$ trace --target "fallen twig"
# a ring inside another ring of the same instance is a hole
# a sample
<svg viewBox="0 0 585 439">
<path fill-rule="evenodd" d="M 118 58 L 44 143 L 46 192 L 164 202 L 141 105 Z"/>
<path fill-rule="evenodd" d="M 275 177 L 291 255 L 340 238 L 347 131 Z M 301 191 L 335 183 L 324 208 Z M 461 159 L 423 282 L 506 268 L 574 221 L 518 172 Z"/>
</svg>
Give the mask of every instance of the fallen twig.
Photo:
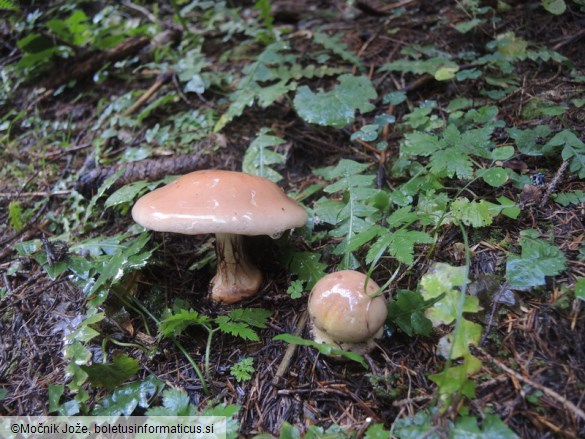
<svg viewBox="0 0 585 439">
<path fill-rule="evenodd" d="M 272 380 L 272 384 L 276 387 L 283 387 L 282 382 L 282 378 L 285 373 L 286 372 L 295 353 L 298 345 L 294 344 L 289 344 L 287 348 L 279 366 Z M 301 336 L 305 326 L 308 316 L 308 312 L 304 311 L 298 321 L 297 327 L 294 332 L 294 336 Z"/>
<path fill-rule="evenodd" d="M 101 168 L 94 169 L 80 176 L 76 184 L 75 189 L 85 197 L 91 197 L 106 179 L 121 169 L 125 169 L 123 173 L 109 189 L 110 192 L 122 186 L 140 180 L 147 180 L 152 181 L 161 179 L 168 175 L 178 175 L 204 168 L 208 166 L 207 159 L 202 158 L 202 155 L 198 151 L 189 155 L 175 156 L 159 159 L 148 159 Z"/>
<path fill-rule="evenodd" d="M 558 186 L 561 181 L 566 170 L 569 164 L 569 162 L 565 160 L 561 165 L 557 171 L 553 179 L 548 186 L 544 195 L 539 203 L 539 207 L 542 208 L 545 206 L 549 199 L 551 194 L 555 192 Z"/>
<path fill-rule="evenodd" d="M 478 353 L 485 357 L 492 363 L 504 371 L 518 380 L 527 384 L 534 388 L 539 390 L 560 404 L 566 409 L 570 410 L 575 415 L 585 422 L 585 412 L 563 396 L 551 389 L 530 379 L 525 377 L 504 364 L 492 356 L 483 349 L 475 346 L 470 346 L 470 350 L 476 357 Z"/>
</svg>

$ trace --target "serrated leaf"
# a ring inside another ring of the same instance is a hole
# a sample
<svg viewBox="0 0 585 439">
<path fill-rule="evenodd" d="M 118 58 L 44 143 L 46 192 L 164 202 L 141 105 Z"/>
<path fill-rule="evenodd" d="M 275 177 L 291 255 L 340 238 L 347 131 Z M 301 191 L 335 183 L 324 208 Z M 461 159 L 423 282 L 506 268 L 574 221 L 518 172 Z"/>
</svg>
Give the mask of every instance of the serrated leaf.
<svg viewBox="0 0 585 439">
<path fill-rule="evenodd" d="M 432 173 L 439 176 L 446 176 L 451 178 L 456 175 L 460 179 L 468 179 L 472 176 L 473 168 L 471 160 L 466 152 L 463 148 L 455 147 L 451 147 L 446 149 L 436 151 L 431 157 L 430 164 Z"/>
<path fill-rule="evenodd" d="M 556 276 L 566 269 L 566 258 L 560 249 L 543 240 L 523 237 L 521 241 L 522 250 L 521 255 L 516 255 L 512 254 L 508 257 L 506 267 L 506 276 L 511 288 L 526 289 L 545 284 L 546 280 L 546 276 Z"/>
<path fill-rule="evenodd" d="M 235 309 L 229 312 L 228 315 L 231 320 L 237 322 L 242 322 L 254 327 L 263 329 L 267 327 L 266 321 L 272 316 L 272 311 L 262 308 L 241 308 L 239 309 Z"/>
<path fill-rule="evenodd" d="M 442 395 L 450 395 L 457 392 L 469 398 L 475 398 L 475 383 L 467 377 L 481 369 L 481 362 L 476 358 L 470 355 L 465 355 L 463 364 L 455 366 L 451 366 L 439 373 L 430 375 L 427 377 L 438 385 L 439 391 Z"/>
<path fill-rule="evenodd" d="M 470 354 L 469 348 L 469 344 L 477 346 L 481 337 L 482 328 L 480 325 L 463 318 L 462 318 L 456 328 L 453 332 L 443 337 L 446 342 L 446 346 L 448 350 L 447 358 L 452 359 L 456 359 L 468 354 Z"/>
<path fill-rule="evenodd" d="M 405 134 L 403 143 L 401 150 L 404 154 L 415 155 L 428 156 L 445 147 L 447 145 L 435 135 L 419 131 L 413 131 L 413 132 Z"/>
<path fill-rule="evenodd" d="M 88 374 L 88 379 L 94 386 L 103 387 L 110 391 L 112 390 L 137 373 L 140 367 L 137 360 L 125 355 L 118 355 L 113 357 L 113 362 L 109 364 L 104 364 L 96 363 L 89 366 L 83 365 L 79 366 Z"/>
<path fill-rule="evenodd" d="M 440 439 L 441 437 L 437 432 L 434 424 L 432 415 L 426 410 L 420 410 L 415 415 L 395 420 L 393 426 L 393 433 L 400 439 L 418 439 L 422 438 L 429 439 Z"/>
<path fill-rule="evenodd" d="M 455 62 L 443 57 L 434 57 L 426 60 L 414 60 L 402 59 L 389 63 L 383 65 L 380 69 L 380 71 L 391 71 L 408 72 L 416 74 L 429 74 L 435 76 L 440 71 L 451 71 L 455 72 L 460 68 Z"/>
<path fill-rule="evenodd" d="M 544 154 L 548 151 L 544 146 L 544 140 L 549 136 L 552 131 L 548 125 L 543 124 L 531 129 L 522 130 L 517 128 L 513 128 L 505 129 L 508 133 L 515 141 L 517 147 L 523 154 L 533 156 L 539 156 Z"/>
<path fill-rule="evenodd" d="M 292 281 L 287 289 L 287 293 L 290 295 L 291 299 L 298 299 L 302 297 L 302 294 L 304 290 L 304 282 L 298 279 Z"/>
<path fill-rule="evenodd" d="M 578 191 L 563 193 L 553 194 L 553 199 L 559 204 L 565 207 L 572 204 L 577 205 L 575 204 L 585 203 L 585 191 L 576 190 Z"/>
<path fill-rule="evenodd" d="M 208 324 L 209 320 L 206 316 L 201 316 L 197 311 L 191 310 L 188 311 L 183 309 L 176 313 L 168 316 L 161 321 L 159 326 L 159 330 L 162 335 L 166 337 L 179 335 L 188 327 L 192 325 L 204 325 Z"/>
<path fill-rule="evenodd" d="M 449 428 L 449 439 L 482 439 L 486 438 L 503 439 L 515 439 L 519 437 L 511 430 L 507 427 L 497 415 L 487 414 L 482 421 L 482 429 L 478 427 L 476 418 L 471 416 L 460 416 L 452 427 Z"/>
<path fill-rule="evenodd" d="M 357 66 L 358 68 L 363 69 L 363 64 L 361 60 L 344 42 L 340 41 L 340 36 L 335 34 L 330 36 L 321 32 L 313 32 L 313 38 L 315 42 L 322 45 L 327 49 L 331 51 L 345 60 Z"/>
<path fill-rule="evenodd" d="M 366 263 L 371 264 L 378 261 L 383 254 L 387 252 L 401 262 L 409 265 L 413 263 L 414 247 L 417 244 L 430 244 L 434 242 L 433 238 L 425 232 L 403 229 L 399 229 L 393 232 L 388 231 L 379 238 L 370 248 L 366 257 Z"/>
<path fill-rule="evenodd" d="M 366 432 L 364 438 L 367 439 L 388 439 L 390 436 L 390 431 L 386 430 L 383 423 L 376 423 L 369 426 Z"/>
<path fill-rule="evenodd" d="M 263 177 L 275 182 L 282 180 L 282 176 L 270 166 L 280 164 L 284 164 L 286 160 L 285 156 L 269 148 L 285 143 L 285 141 L 279 137 L 267 134 L 269 129 L 263 128 L 255 139 L 250 145 L 244 155 L 242 166 L 242 170 L 246 173 Z"/>
<path fill-rule="evenodd" d="M 317 253 L 305 252 L 294 252 L 290 257 L 289 264 L 291 272 L 297 276 L 301 281 L 305 282 L 307 290 L 311 290 L 317 281 L 321 279 L 325 274 L 325 269 L 327 268 L 327 264 L 320 262 L 321 255 Z"/>
<path fill-rule="evenodd" d="M 461 286 L 467 283 L 465 267 L 455 267 L 445 263 L 434 263 L 428 273 L 424 274 L 420 282 L 422 296 L 427 300 L 434 299 L 458 286 Z"/>
<path fill-rule="evenodd" d="M 395 301 L 388 301 L 388 319 L 395 324 L 410 337 L 415 333 L 427 336 L 432 332 L 432 322 L 424 316 L 424 312 L 431 304 L 424 300 L 420 293 L 406 290 L 398 290 Z"/>
<path fill-rule="evenodd" d="M 500 213 L 492 211 L 490 208 L 493 204 L 484 200 L 476 201 L 470 201 L 465 198 L 458 198 L 451 203 L 449 217 L 456 222 L 460 222 L 466 225 L 470 225 L 474 227 L 483 227 L 492 223 L 493 217 Z"/>
<path fill-rule="evenodd" d="M 244 358 L 237 363 L 233 365 L 230 369 L 231 374 L 235 377 L 238 382 L 246 381 L 251 379 L 252 375 L 255 371 L 254 364 L 253 366 L 254 360 L 251 356 L 250 357 Z"/>
<path fill-rule="evenodd" d="M 120 188 L 110 195 L 105 201 L 104 206 L 106 208 L 114 206 L 125 203 L 133 202 L 138 195 L 147 187 L 152 183 L 145 181 L 138 181 L 126 185 Z"/>
<path fill-rule="evenodd" d="M 106 285 L 110 285 L 120 281 L 125 274 L 130 271 L 145 266 L 154 249 L 142 251 L 144 247 L 150 238 L 148 233 L 143 233 L 132 240 L 122 245 L 118 252 L 111 257 L 102 267 L 98 268 L 99 276 L 97 280 L 93 285 L 90 291 L 91 295 L 97 293 L 100 288 Z"/>
<path fill-rule="evenodd" d="M 561 146 L 563 147 L 561 154 L 563 160 L 570 160 L 570 171 L 578 174 L 579 178 L 585 178 L 585 145 L 571 130 L 563 130 L 555 135 L 544 147 L 553 148 Z"/>
<path fill-rule="evenodd" d="M 315 93 L 306 86 L 299 87 L 293 102 L 295 109 L 301 118 L 310 123 L 340 128 L 354 121 L 355 110 L 359 110 L 362 114 L 373 110 L 374 106 L 368 100 L 377 98 L 377 94 L 369 79 L 363 76 L 354 76 L 346 74 L 339 77 L 339 83 L 332 91 Z"/>
<path fill-rule="evenodd" d="M 219 329 L 223 332 L 234 336 L 239 337 L 245 340 L 256 341 L 260 340 L 258 336 L 254 330 L 250 328 L 248 324 L 241 322 L 235 322 L 227 316 L 220 316 L 215 319 L 215 321 L 218 325 Z"/>
<path fill-rule="evenodd" d="M 447 325 L 452 323 L 457 319 L 461 302 L 462 291 L 451 289 L 443 293 L 445 295 L 425 311 L 425 315 L 432 323 L 434 327 L 446 324 Z M 463 304 L 462 312 L 467 312 L 474 313 L 480 311 L 479 301 L 477 297 L 465 296 Z"/>
<path fill-rule="evenodd" d="M 197 409 L 190 401 L 189 395 L 185 391 L 177 389 L 168 389 L 163 392 L 163 406 L 149 408 L 146 413 L 147 416 L 198 416 Z"/>
<path fill-rule="evenodd" d="M 97 403 L 92 413 L 95 416 L 121 416 L 119 415 L 131 416 L 137 407 L 145 409 L 149 406 L 149 401 L 159 390 L 164 384 L 152 376 L 143 381 L 131 383 L 120 387 L 111 394 L 105 397 Z"/>
<path fill-rule="evenodd" d="M 345 351 L 337 348 L 332 345 L 323 343 L 318 343 L 312 340 L 309 340 L 289 334 L 280 334 L 274 337 L 273 336 L 273 341 L 283 341 L 292 344 L 311 347 L 317 350 L 324 355 L 337 356 L 341 356 L 361 364 L 364 368 L 368 368 L 367 364 L 362 356 L 350 351 Z"/>
</svg>

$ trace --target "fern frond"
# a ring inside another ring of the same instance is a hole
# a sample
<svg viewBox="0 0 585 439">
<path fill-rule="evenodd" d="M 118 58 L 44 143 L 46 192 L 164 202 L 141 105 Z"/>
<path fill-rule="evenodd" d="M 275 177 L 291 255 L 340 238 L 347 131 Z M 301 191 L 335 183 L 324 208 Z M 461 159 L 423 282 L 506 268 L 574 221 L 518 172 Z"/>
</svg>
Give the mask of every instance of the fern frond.
<svg viewBox="0 0 585 439">
<path fill-rule="evenodd" d="M 323 46 L 340 57 L 344 60 L 353 64 L 363 71 L 364 66 L 360 58 L 349 48 L 347 44 L 341 41 L 339 35 L 330 36 L 323 33 L 317 32 L 312 35 L 315 42 Z"/>
</svg>

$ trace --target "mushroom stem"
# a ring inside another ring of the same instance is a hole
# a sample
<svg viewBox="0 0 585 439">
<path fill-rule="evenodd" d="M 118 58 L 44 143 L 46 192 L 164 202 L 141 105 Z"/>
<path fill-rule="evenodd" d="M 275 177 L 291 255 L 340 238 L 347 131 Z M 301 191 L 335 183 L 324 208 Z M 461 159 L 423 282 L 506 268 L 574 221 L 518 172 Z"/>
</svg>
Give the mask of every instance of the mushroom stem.
<svg viewBox="0 0 585 439">
<path fill-rule="evenodd" d="M 245 252 L 243 245 L 243 238 L 241 235 L 217 233 L 216 238 L 217 272 L 211 282 L 211 296 L 213 300 L 226 303 L 234 303 L 244 299 L 255 295 L 261 286 L 262 280 L 262 275 L 259 269 L 252 264 Z"/>
</svg>

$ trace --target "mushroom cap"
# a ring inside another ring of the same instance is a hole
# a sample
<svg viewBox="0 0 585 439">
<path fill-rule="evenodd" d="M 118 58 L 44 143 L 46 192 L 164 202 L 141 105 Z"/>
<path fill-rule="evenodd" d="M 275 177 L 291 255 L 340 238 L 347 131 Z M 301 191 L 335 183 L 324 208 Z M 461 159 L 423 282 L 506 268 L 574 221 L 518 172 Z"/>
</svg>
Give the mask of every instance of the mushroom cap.
<svg viewBox="0 0 585 439">
<path fill-rule="evenodd" d="M 316 328 L 326 334 L 328 338 L 339 343 L 361 343 L 379 336 L 387 315 L 387 308 L 385 299 L 383 295 L 372 297 L 379 287 L 373 280 L 369 279 L 365 292 L 364 287 L 367 277 L 363 274 L 349 269 L 328 274 L 316 283 L 311 292 L 308 308 L 311 319 Z"/>
<path fill-rule="evenodd" d="M 146 228 L 158 231 L 179 233 L 192 235 L 211 233 L 222 233 L 246 235 L 276 235 L 290 229 L 303 226 L 307 218 L 307 214 L 301 206 L 286 195 L 280 187 L 265 178 L 238 172 L 218 170 L 192 171 L 167 185 L 145 195 L 138 200 L 131 211 L 135 221 Z"/>
</svg>

